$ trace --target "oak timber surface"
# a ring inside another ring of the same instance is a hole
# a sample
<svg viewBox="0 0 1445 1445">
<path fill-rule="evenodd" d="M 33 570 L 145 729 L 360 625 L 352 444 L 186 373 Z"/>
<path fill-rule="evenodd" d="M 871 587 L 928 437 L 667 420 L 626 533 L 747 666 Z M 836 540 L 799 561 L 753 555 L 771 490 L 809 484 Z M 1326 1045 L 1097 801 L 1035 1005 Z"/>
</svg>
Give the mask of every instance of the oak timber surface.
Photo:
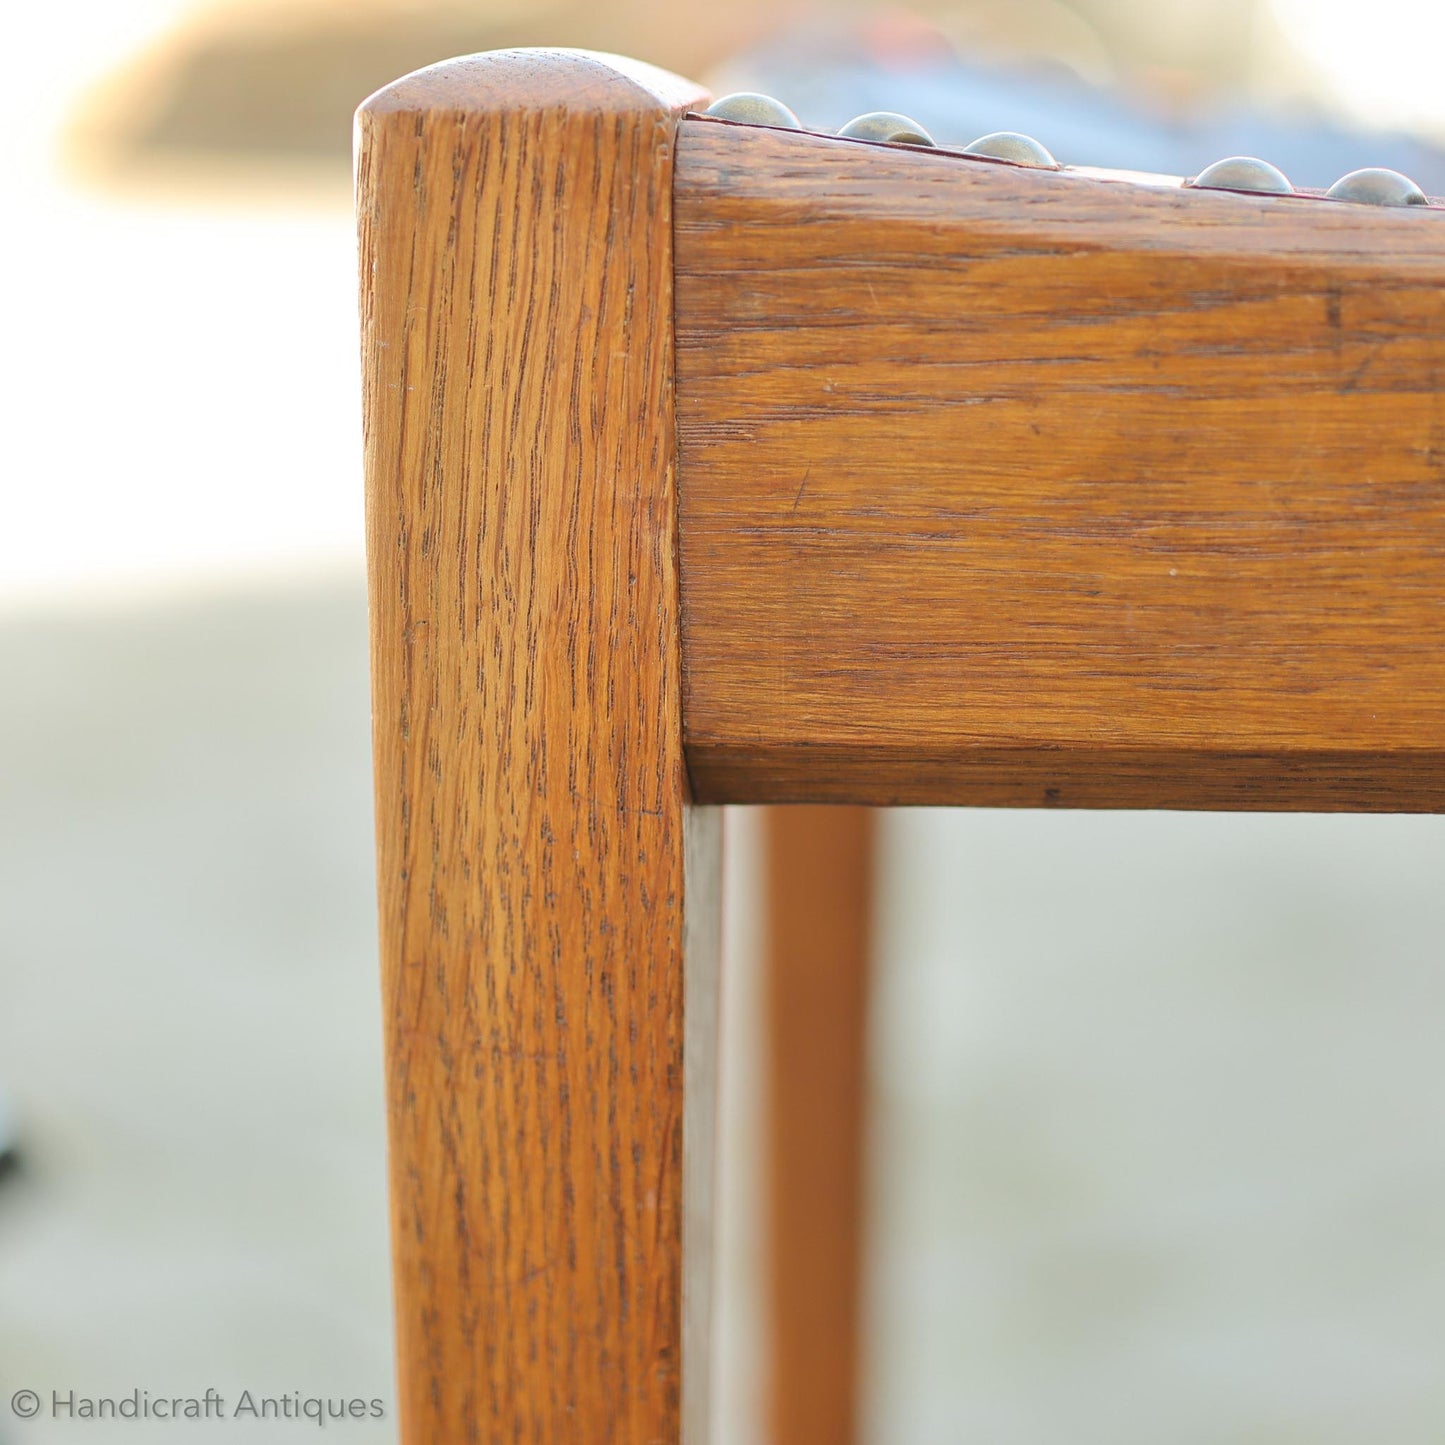
<svg viewBox="0 0 1445 1445">
<path fill-rule="evenodd" d="M 699 93 L 662 73 L 574 53 L 507 52 L 450 62 L 397 82 L 359 112 L 359 176 L 378 833 L 402 1440 L 421 1445 L 474 1441 L 561 1445 L 677 1441 L 680 1427 L 684 828 L 675 555 L 669 209 L 675 118 Z"/>
<path fill-rule="evenodd" d="M 1438 809 L 1445 797 L 1445 213 L 1133 185 L 692 118 L 680 131 L 675 198 L 679 465 L 687 758 L 697 792 L 708 799 L 1276 808 Z"/>
<path fill-rule="evenodd" d="M 771 1445 L 855 1445 L 862 1437 L 863 1258 L 866 1229 L 864 1140 L 868 1090 L 867 1020 L 875 879 L 875 810 L 866 807 L 772 807 L 763 814 L 766 897 L 765 984 L 768 1199 L 765 1271 L 770 1343 L 768 1389 Z"/>
</svg>

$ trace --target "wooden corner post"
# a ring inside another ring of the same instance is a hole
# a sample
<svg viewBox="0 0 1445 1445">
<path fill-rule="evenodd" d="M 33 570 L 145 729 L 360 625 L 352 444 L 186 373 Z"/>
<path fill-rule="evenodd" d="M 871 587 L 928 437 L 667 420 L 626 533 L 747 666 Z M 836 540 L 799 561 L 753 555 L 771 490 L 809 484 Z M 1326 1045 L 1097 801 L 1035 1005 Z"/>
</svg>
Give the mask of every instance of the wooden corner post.
<svg viewBox="0 0 1445 1445">
<path fill-rule="evenodd" d="M 684 952 L 688 954 L 689 1069 L 705 1055 L 717 820 L 689 809 L 681 741 L 673 417 L 672 160 L 678 116 L 702 97 L 692 85 L 646 67 L 577 52 L 510 51 L 451 61 L 405 78 L 365 102 L 358 115 L 358 173 L 379 869 L 402 1439 L 412 1445 L 478 1441 L 558 1445 L 659 1445 L 702 1440 L 706 1343 L 682 1335 L 705 1318 L 706 1227 L 689 1215 L 689 1299 L 684 1306 Z M 703 1203 L 710 1141 L 702 1114 L 689 1128 L 689 1187 Z M 689 1108 L 705 1100 L 703 1080 L 688 1076 Z"/>
</svg>

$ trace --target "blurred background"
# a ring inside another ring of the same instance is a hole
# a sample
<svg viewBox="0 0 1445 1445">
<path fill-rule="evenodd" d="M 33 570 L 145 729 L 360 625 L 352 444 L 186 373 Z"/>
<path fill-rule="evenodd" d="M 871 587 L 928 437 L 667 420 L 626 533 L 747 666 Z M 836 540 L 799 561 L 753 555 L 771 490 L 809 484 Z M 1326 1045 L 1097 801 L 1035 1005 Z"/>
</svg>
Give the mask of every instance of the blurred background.
<svg viewBox="0 0 1445 1445">
<path fill-rule="evenodd" d="M 1391 164 L 1445 194 L 1445 12 L 1410 0 L 930 0 L 887 10 L 815 0 L 236 0 L 61 0 L 16 6 L 1 104 L 7 140 L 7 470 L 0 564 L 0 1077 L 19 1162 L 0 1179 L 0 1390 L 392 1396 L 371 824 L 350 145 L 353 106 L 395 75 L 451 54 L 515 44 L 569 44 L 628 52 L 726 89 L 769 89 L 821 128 L 870 108 L 903 109 L 953 143 L 999 127 L 1032 131 L 1064 161 L 1190 173 L 1233 151 L 1260 153 L 1309 186 L 1363 164 Z M 1445 1421 L 1445 820 L 938 812 L 888 815 L 874 1018 L 867 1414 L 872 1445 L 1438 1443 Z M 753 817 L 739 809 L 731 827 L 724 1067 L 722 1440 L 759 1445 L 757 978 Z M 11 1421 L 0 1409 L 0 1442 L 153 1435 L 155 1425 Z M 232 1423 L 234 1438 L 298 1439 L 314 1425 Z M 356 1442 L 393 1439 L 391 1420 L 343 1427 Z"/>
</svg>

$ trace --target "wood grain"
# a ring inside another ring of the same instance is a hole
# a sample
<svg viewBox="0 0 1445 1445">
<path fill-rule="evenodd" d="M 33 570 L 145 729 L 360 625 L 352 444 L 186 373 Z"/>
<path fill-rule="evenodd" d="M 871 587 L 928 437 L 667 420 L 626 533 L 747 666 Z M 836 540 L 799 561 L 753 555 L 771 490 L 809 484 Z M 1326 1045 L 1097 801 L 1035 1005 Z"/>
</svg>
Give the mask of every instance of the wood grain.
<svg viewBox="0 0 1445 1445">
<path fill-rule="evenodd" d="M 697 794 L 716 801 L 856 801 L 1084 806 L 1441 810 L 1445 794 L 1445 212 L 1179 190 L 697 119 L 683 123 L 676 174 L 676 282 L 686 748 Z"/>
<path fill-rule="evenodd" d="M 864 1238 L 864 1121 L 867 1091 L 866 1029 L 873 892 L 874 812 L 866 808 L 804 806 L 766 809 L 766 993 L 768 1080 L 768 1268 L 771 1445 L 854 1445 L 859 1435 L 862 1250 Z"/>
<path fill-rule="evenodd" d="M 382 91 L 360 109 L 358 165 L 379 862 L 402 1439 L 420 1445 L 473 1441 L 570 1445 L 678 1440 L 682 1293 L 685 777 L 681 752 L 672 396 L 671 173 L 677 115 L 699 92 L 663 73 L 574 52 L 503 52 L 433 66 Z"/>
</svg>

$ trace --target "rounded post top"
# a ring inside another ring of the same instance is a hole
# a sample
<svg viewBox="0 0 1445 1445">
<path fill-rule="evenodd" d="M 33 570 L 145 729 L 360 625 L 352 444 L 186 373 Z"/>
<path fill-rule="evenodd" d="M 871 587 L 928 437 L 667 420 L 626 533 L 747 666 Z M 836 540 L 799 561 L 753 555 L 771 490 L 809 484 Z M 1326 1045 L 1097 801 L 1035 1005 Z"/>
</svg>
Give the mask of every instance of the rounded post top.
<svg viewBox="0 0 1445 1445">
<path fill-rule="evenodd" d="M 368 97 L 358 109 L 357 116 L 438 111 L 546 110 L 561 107 L 578 113 L 678 112 L 707 105 L 708 95 L 699 85 L 651 65 L 613 54 L 561 48 L 516 48 L 478 53 L 446 60 L 405 75 Z"/>
</svg>

